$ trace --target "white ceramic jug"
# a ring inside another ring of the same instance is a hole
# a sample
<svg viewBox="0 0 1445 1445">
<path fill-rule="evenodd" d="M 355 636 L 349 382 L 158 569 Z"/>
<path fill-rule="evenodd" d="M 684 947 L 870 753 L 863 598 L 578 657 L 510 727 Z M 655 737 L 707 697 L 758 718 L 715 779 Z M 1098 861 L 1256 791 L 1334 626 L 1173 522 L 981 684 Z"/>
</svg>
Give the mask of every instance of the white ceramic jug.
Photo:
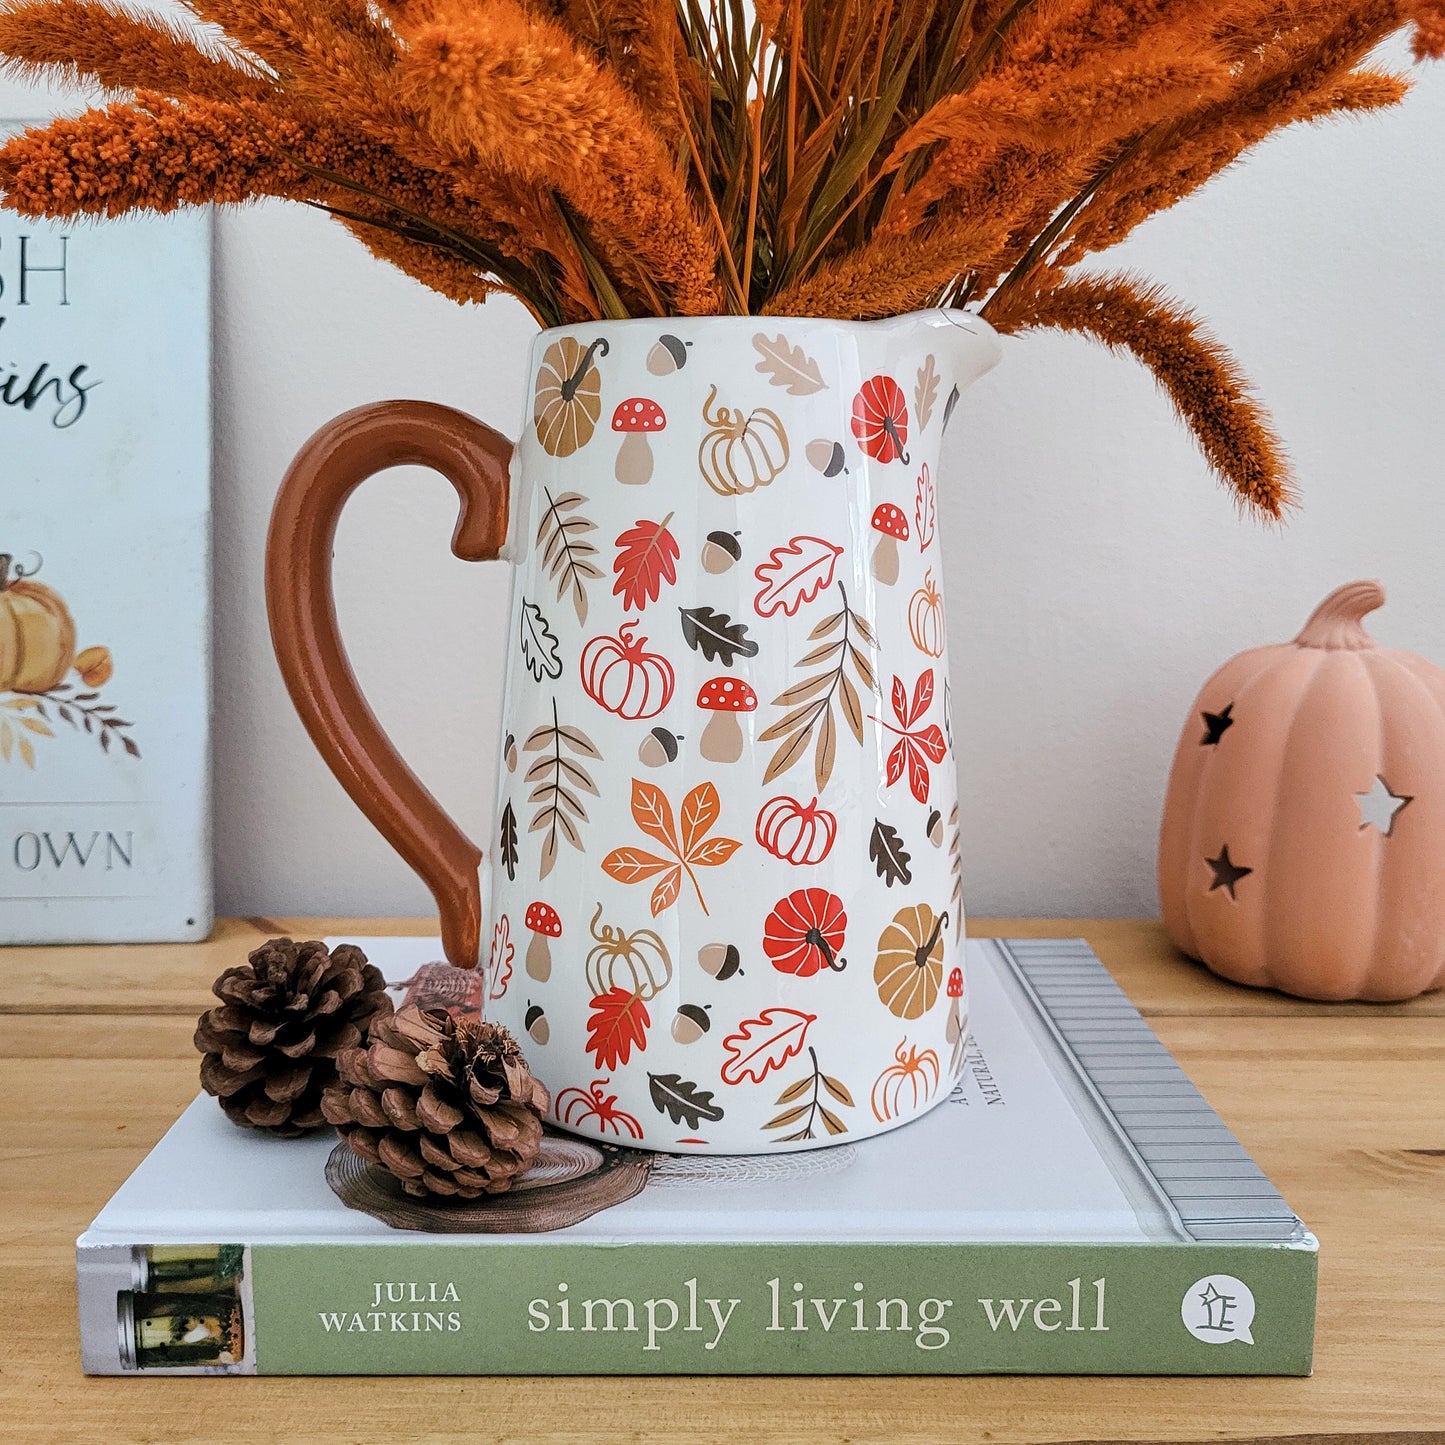
<svg viewBox="0 0 1445 1445">
<path fill-rule="evenodd" d="M 283 484 L 272 526 L 267 588 L 279 660 L 302 719 L 345 787 L 435 892 L 450 961 L 484 968 L 485 1012 L 518 1035 L 564 1129 L 665 1152 L 781 1152 L 864 1138 L 904 1123 L 945 1098 L 960 1067 L 966 1023 L 961 944 L 963 922 L 937 495 L 944 440 L 958 392 L 997 360 L 998 338 L 974 315 L 941 310 L 872 323 L 757 317 L 643 320 L 564 327 L 538 336 L 531 357 L 531 410 L 516 448 L 472 418 L 423 403 L 391 402 L 340 417 L 308 443 Z M 338 639 L 328 573 L 336 522 L 346 496 L 366 475 L 403 462 L 429 464 L 452 479 L 464 503 L 453 549 L 465 558 L 505 557 L 514 568 L 496 824 L 484 859 L 399 759 L 362 700 Z"/>
</svg>

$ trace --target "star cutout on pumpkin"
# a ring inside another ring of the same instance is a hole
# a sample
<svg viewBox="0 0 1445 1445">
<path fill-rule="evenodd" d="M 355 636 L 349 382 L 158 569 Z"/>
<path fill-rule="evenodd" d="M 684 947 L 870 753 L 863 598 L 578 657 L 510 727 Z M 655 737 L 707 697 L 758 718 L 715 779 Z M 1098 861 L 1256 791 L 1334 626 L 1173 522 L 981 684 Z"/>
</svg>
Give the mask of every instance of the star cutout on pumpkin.
<svg viewBox="0 0 1445 1445">
<path fill-rule="evenodd" d="M 1391 836 L 1396 815 L 1413 800 L 1411 795 L 1394 795 L 1382 776 L 1377 775 L 1371 788 L 1368 792 L 1354 794 L 1361 813 L 1361 829 L 1373 825 L 1382 835 Z"/>
<path fill-rule="evenodd" d="M 1204 712 L 1201 714 L 1207 730 L 1201 741 L 1201 746 L 1217 746 L 1223 735 L 1234 723 L 1232 715 L 1233 703 L 1229 702 L 1219 713 Z"/>
<path fill-rule="evenodd" d="M 1236 885 L 1255 870 L 1250 867 L 1238 865 L 1230 858 L 1228 846 L 1224 845 L 1217 857 L 1205 859 L 1214 876 L 1209 889 L 1210 893 L 1222 887 L 1228 890 L 1231 900 L 1236 899 Z"/>
</svg>

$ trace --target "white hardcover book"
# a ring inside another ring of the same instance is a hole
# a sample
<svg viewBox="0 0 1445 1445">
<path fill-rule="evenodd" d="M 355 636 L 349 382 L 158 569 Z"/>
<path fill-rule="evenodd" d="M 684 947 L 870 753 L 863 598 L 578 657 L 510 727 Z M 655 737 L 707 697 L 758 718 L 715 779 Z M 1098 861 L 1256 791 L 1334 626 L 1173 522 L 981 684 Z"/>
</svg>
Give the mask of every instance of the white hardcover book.
<svg viewBox="0 0 1445 1445">
<path fill-rule="evenodd" d="M 196 940 L 212 929 L 209 745 L 211 616 L 210 541 L 209 220 L 204 214 L 65 225 L 28 220 L 0 210 L 0 944 Z"/>
</svg>

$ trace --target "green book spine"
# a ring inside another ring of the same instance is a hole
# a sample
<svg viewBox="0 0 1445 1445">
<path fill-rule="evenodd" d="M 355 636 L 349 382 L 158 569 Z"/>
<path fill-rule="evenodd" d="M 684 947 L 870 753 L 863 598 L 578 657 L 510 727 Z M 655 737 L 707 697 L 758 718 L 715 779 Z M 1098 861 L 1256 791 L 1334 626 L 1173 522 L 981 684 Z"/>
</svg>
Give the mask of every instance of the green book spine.
<svg viewBox="0 0 1445 1445">
<path fill-rule="evenodd" d="M 1317 1258 L 1313 1249 L 1262 1243 L 1129 1246 L 1049 1244 L 763 1244 L 493 1245 L 459 1244 L 263 1245 L 251 1250 L 255 1368 L 259 1374 L 967 1374 L 979 1373 L 1309 1374 Z"/>
</svg>

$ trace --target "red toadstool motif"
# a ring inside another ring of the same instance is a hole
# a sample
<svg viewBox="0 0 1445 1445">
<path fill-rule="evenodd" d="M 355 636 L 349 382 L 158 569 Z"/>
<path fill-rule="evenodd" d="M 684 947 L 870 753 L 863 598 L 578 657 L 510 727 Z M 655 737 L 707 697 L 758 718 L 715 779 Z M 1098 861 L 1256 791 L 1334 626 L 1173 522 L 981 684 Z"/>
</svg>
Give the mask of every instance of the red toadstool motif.
<svg viewBox="0 0 1445 1445">
<path fill-rule="evenodd" d="M 876 580 L 885 585 L 891 585 L 897 581 L 899 570 L 897 542 L 909 538 L 910 533 L 906 516 L 896 504 L 884 502 L 879 504 L 872 515 L 871 527 L 881 535 L 873 554 L 872 570 Z"/>
<path fill-rule="evenodd" d="M 648 435 L 665 430 L 666 418 L 661 407 L 650 398 L 634 397 L 620 402 L 612 414 L 612 429 L 625 435 L 616 459 L 615 474 L 620 483 L 640 485 L 649 482 L 653 473 L 654 461 Z"/>
<path fill-rule="evenodd" d="M 549 940 L 560 937 L 562 933 L 562 923 L 557 911 L 550 905 L 540 900 L 529 904 L 524 917 L 524 924 L 534 935 L 528 948 L 525 967 L 528 976 L 538 981 L 545 981 L 549 978 L 552 964 Z"/>
<path fill-rule="evenodd" d="M 713 762 L 723 763 L 736 762 L 742 755 L 743 737 L 736 714 L 755 711 L 758 705 L 757 693 L 746 681 L 730 675 L 720 675 L 705 682 L 697 695 L 697 707 L 713 713 L 704 730 L 698 746 L 702 756 Z"/>
</svg>

